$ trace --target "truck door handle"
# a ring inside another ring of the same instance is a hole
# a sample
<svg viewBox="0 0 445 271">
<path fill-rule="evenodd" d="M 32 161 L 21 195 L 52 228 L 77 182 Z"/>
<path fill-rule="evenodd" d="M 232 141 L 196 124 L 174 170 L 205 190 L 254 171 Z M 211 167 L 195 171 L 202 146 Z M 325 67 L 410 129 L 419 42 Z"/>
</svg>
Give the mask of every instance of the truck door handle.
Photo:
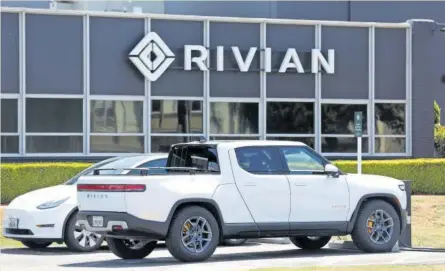
<svg viewBox="0 0 445 271">
<path fill-rule="evenodd" d="M 294 186 L 304 187 L 308 185 L 306 184 L 294 183 Z"/>
<path fill-rule="evenodd" d="M 245 183 L 244 187 L 245 186 L 251 187 L 256 186 L 256 183 Z"/>
</svg>

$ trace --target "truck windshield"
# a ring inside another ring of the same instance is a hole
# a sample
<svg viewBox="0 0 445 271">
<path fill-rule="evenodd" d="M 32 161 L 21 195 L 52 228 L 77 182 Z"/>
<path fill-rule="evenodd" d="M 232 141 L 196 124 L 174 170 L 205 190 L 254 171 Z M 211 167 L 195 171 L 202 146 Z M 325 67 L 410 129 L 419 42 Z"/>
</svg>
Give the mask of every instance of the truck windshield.
<svg viewBox="0 0 445 271">
<path fill-rule="evenodd" d="M 171 149 L 167 163 L 167 167 L 175 167 L 196 168 L 205 171 L 219 172 L 220 170 L 217 154 L 216 146 L 204 145 L 178 145 L 180 146 L 175 146 Z"/>
</svg>

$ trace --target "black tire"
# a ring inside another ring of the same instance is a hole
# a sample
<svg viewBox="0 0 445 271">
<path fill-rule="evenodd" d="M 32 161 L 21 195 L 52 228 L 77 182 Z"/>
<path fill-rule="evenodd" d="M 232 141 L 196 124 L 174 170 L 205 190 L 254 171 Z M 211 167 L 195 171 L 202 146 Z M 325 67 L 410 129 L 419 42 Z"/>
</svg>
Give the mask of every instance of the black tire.
<svg viewBox="0 0 445 271">
<path fill-rule="evenodd" d="M 248 239 L 225 239 L 224 241 L 223 239 L 222 245 L 227 246 L 240 246 L 244 244 L 247 240 Z"/>
<path fill-rule="evenodd" d="M 291 237 L 289 238 L 292 243 L 299 248 L 303 249 L 304 250 L 317 250 L 322 248 L 323 247 L 328 244 L 331 239 L 331 236 L 310 237 L 306 236 L 300 237 L 302 236 L 298 236 L 296 237 Z"/>
<path fill-rule="evenodd" d="M 148 256 L 155 248 L 157 244 L 157 241 L 152 241 L 139 248 L 135 249 L 130 247 L 128 243 L 128 240 L 112 238 L 107 237 L 106 239 L 108 246 L 112 253 L 118 257 L 126 260 L 129 259 L 142 259 Z"/>
<path fill-rule="evenodd" d="M 104 236 L 95 234 L 85 237 L 85 246 L 81 246 L 74 235 L 75 230 L 81 231 L 80 227 L 75 225 L 78 221 L 77 216 L 77 212 L 74 212 L 70 217 L 67 222 L 65 229 L 64 237 L 64 241 L 69 250 L 76 252 L 91 252 L 95 251 L 99 249 L 104 240 Z M 84 233 L 89 233 L 83 231 L 79 237 L 85 236 Z M 94 244 L 91 247 L 90 244 Z"/>
<path fill-rule="evenodd" d="M 358 214 L 356 222 L 351 236 L 354 243 L 361 251 L 369 253 L 377 253 L 390 252 L 398 240 L 400 236 L 401 230 L 400 218 L 397 212 L 392 205 L 382 200 L 370 200 L 372 201 L 365 202 Z M 368 231 L 368 218 L 377 210 L 382 210 L 386 212 L 393 220 L 393 228 L 392 235 L 389 241 L 383 244 L 378 244 L 373 242 L 369 236 Z"/>
<path fill-rule="evenodd" d="M 197 262 L 206 260 L 214 253 L 219 243 L 220 233 L 218 224 L 215 218 L 207 209 L 197 206 L 190 206 L 181 210 L 175 214 L 172 220 L 166 240 L 166 244 L 169 251 L 177 260 L 184 262 Z M 182 234 L 183 226 L 187 220 L 194 217 L 201 217 L 205 219 L 210 227 L 212 234 L 210 241 L 203 246 L 208 246 L 201 252 L 190 252 L 185 246 L 182 241 Z"/>
<path fill-rule="evenodd" d="M 43 249 L 47 247 L 52 244 L 52 242 L 38 241 L 22 241 L 21 243 L 27 247 L 31 249 Z"/>
</svg>

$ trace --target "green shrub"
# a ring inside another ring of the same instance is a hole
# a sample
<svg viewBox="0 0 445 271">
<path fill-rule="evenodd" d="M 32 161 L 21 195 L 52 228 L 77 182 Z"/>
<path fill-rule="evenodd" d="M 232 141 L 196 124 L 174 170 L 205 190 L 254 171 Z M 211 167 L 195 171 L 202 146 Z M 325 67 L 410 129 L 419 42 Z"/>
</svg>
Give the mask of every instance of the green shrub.
<svg viewBox="0 0 445 271">
<path fill-rule="evenodd" d="M 1 192 L 0 196 L 2 204 L 7 203 L 19 195 L 26 193 L 30 191 L 63 183 L 91 164 L 85 163 L 68 163 L 34 163 L 2 164 L 0 165 L 1 175 Z"/>
<path fill-rule="evenodd" d="M 412 190 L 413 194 L 445 195 L 445 159 L 402 159 L 400 160 L 388 160 L 366 161 L 362 161 L 362 173 L 367 174 L 383 175 L 402 180 L 409 180 L 413 181 L 412 186 Z M 348 173 L 357 173 L 357 161 L 334 161 L 334 163 L 342 170 Z"/>
<path fill-rule="evenodd" d="M 26 163 L 22 164 L 0 164 L 1 176 L 1 203 L 8 203 L 17 196 L 38 189 L 63 183 L 91 164 L 88 163 Z M 407 159 L 403 160 L 363 161 L 362 168 L 363 173 L 388 176 L 403 180 L 413 180 L 413 193 L 418 194 L 438 194 L 445 195 L 445 159 Z M 349 173 L 356 173 L 357 170 L 356 161 L 333 161 L 342 170 Z"/>
</svg>

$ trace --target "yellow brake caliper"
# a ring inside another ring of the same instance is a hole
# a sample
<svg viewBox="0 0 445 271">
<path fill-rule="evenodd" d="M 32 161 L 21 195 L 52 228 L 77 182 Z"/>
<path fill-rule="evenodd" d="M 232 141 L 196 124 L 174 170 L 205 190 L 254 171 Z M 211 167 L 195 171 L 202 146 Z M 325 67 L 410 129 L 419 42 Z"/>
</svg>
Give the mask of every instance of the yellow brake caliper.
<svg viewBox="0 0 445 271">
<path fill-rule="evenodd" d="M 369 220 L 368 223 L 368 232 L 369 234 L 372 233 L 373 225 L 374 227 L 374 222 Z M 370 219 L 374 220 L 374 216 L 373 215 Z"/>
</svg>

